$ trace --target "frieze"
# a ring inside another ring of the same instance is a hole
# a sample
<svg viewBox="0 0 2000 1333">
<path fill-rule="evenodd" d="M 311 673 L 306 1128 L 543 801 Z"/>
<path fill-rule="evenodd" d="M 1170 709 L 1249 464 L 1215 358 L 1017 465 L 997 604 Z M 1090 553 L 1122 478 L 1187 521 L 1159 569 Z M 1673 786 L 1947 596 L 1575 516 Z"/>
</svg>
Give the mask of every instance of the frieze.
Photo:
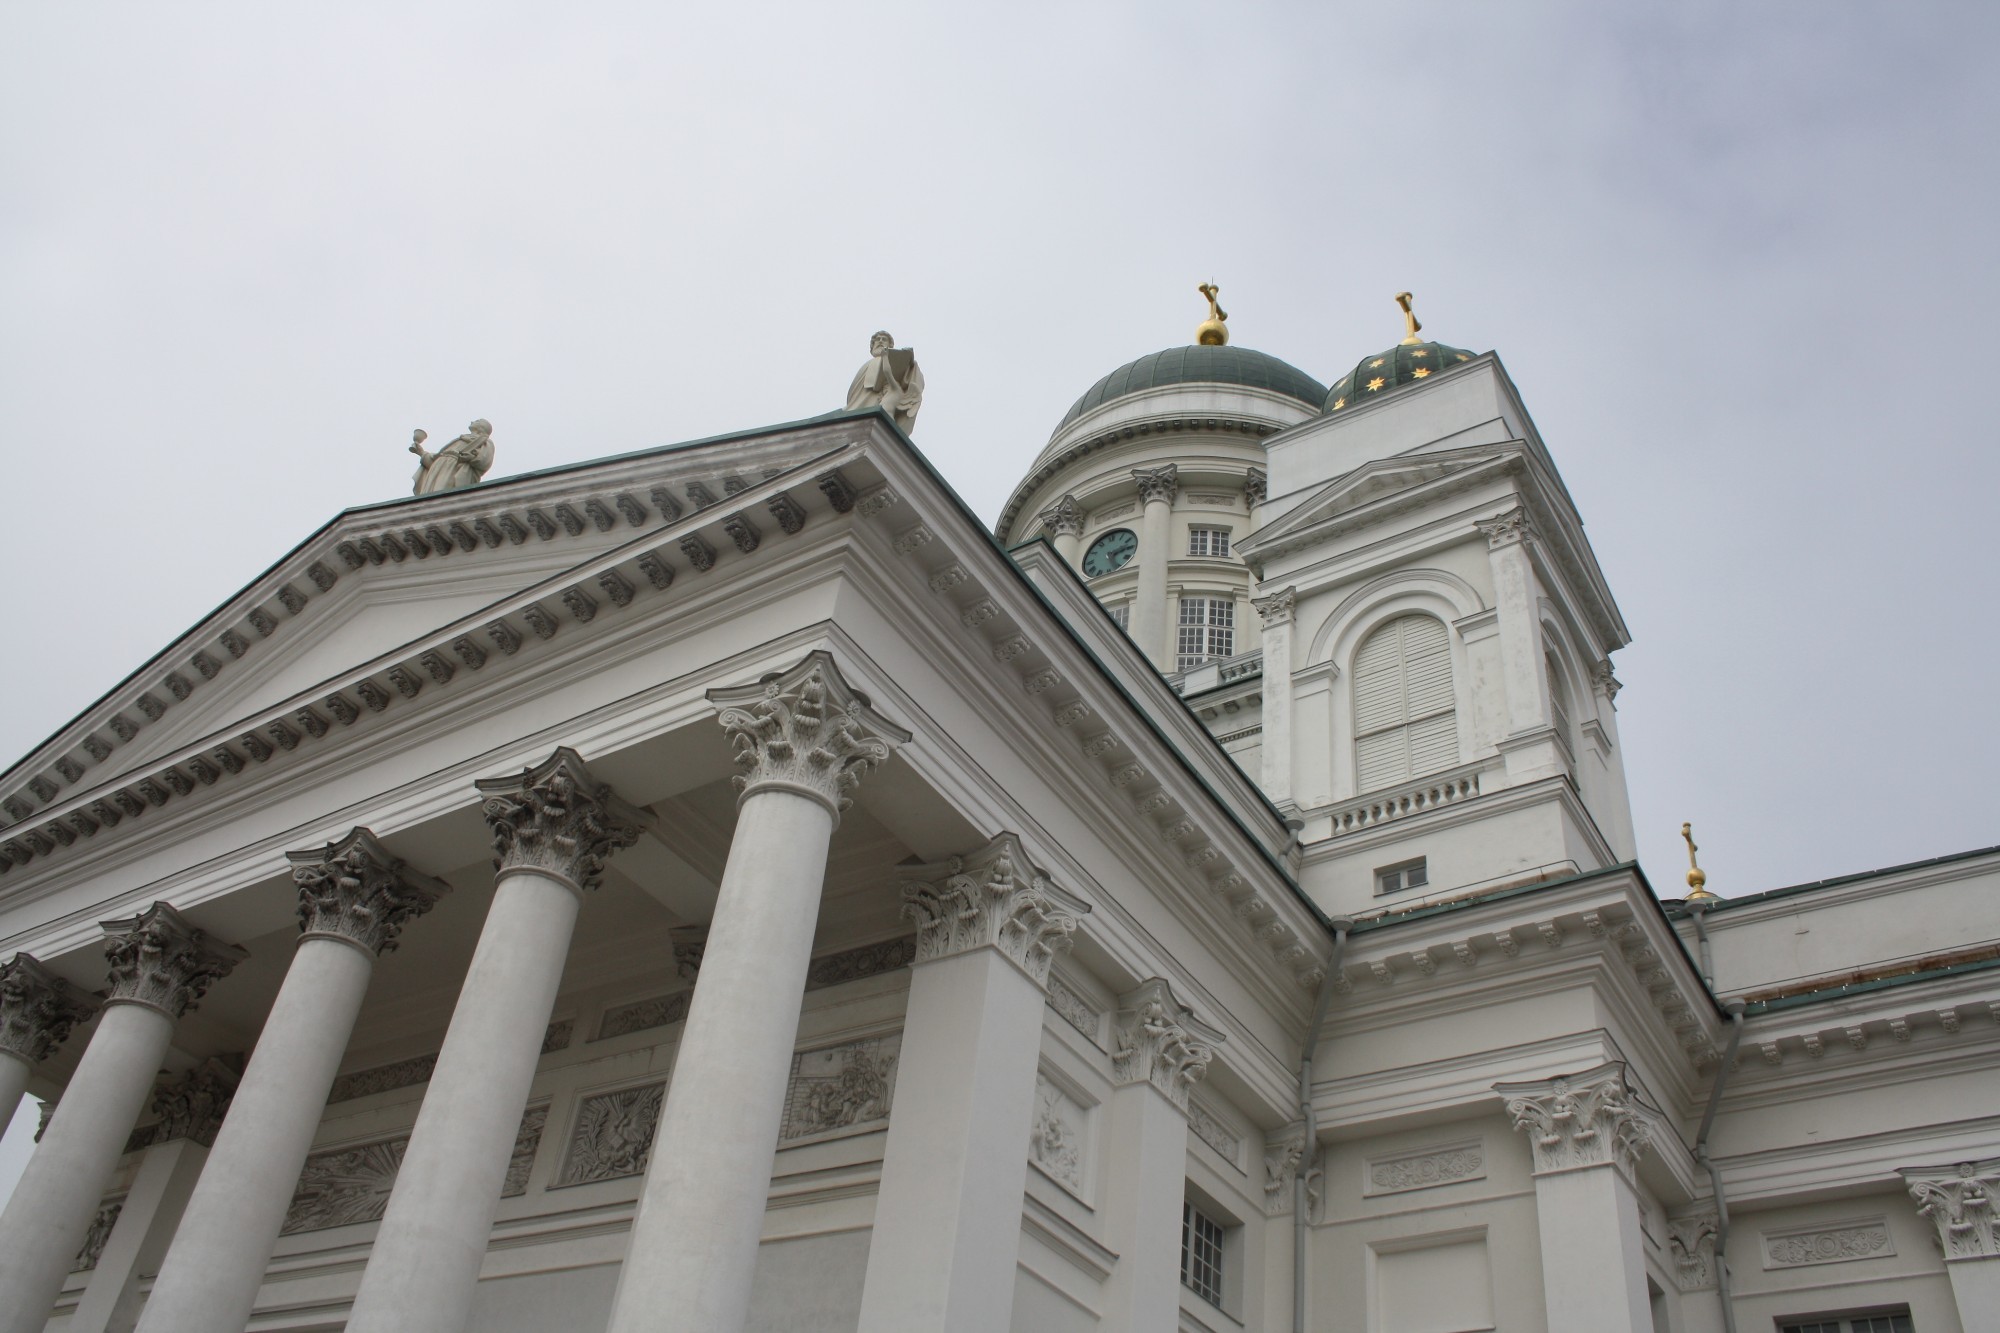
<svg viewBox="0 0 2000 1333">
<path fill-rule="evenodd" d="M 406 1134 L 313 1154 L 307 1159 L 280 1231 L 284 1235 L 376 1221 L 383 1216 L 411 1136 Z M 525 1109 L 503 1182 L 501 1197 L 517 1197 L 526 1193 L 527 1181 L 546 1123 L 549 1107 L 545 1102 Z"/>
<path fill-rule="evenodd" d="M 1819 1265 L 1890 1256 L 1896 1254 L 1884 1219 L 1879 1217 L 1761 1234 L 1761 1247 L 1765 1270 Z"/>
<path fill-rule="evenodd" d="M 901 1042 L 901 1032 L 794 1054 L 781 1125 L 780 1143 L 875 1128 L 888 1121 Z"/>
<path fill-rule="evenodd" d="M 1411 1151 L 1369 1161 L 1363 1192 L 1368 1196 L 1399 1193 L 1485 1178 L 1487 1171 L 1482 1142 L 1474 1141 Z"/>
<path fill-rule="evenodd" d="M 914 936 L 906 936 L 829 955 L 813 960 L 809 966 L 806 989 L 810 991 L 878 975 L 909 966 L 917 957 L 917 942 Z"/>
<path fill-rule="evenodd" d="M 568 1186 L 644 1175 L 666 1092 L 664 1081 L 587 1096 L 581 1100 L 561 1168 L 551 1186 Z"/>
<path fill-rule="evenodd" d="M 1192 1098 L 1188 1108 L 1188 1125 L 1193 1134 L 1240 1171 L 1241 1139 L 1220 1117 Z"/>
<path fill-rule="evenodd" d="M 1093 1043 L 1101 1046 L 1101 1011 L 1059 975 L 1053 974 L 1049 978 L 1047 992 L 1047 1005 L 1067 1023 Z"/>
<path fill-rule="evenodd" d="M 691 991 L 681 990 L 669 994 L 637 1001 L 607 1009 L 601 1018 L 595 1040 L 602 1041 L 640 1031 L 667 1026 L 681 1021 L 686 1017 L 691 996 Z"/>
<path fill-rule="evenodd" d="M 330 1104 L 426 1083 L 434 1070 L 438 1057 L 436 1052 L 356 1071 L 337 1077 L 327 1098 Z"/>
</svg>

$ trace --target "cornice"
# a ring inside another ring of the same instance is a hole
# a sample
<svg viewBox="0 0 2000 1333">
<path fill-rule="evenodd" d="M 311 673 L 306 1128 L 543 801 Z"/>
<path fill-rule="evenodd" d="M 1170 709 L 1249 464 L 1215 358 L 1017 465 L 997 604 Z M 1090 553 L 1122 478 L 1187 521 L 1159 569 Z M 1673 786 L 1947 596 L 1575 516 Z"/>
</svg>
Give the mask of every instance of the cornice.
<svg viewBox="0 0 2000 1333">
<path fill-rule="evenodd" d="M 75 803 L 62 795 L 85 790 L 88 770 L 114 762 L 119 750 L 226 674 L 234 680 L 238 661 L 262 659 L 266 640 L 296 637 L 287 630 L 338 586 L 379 569 L 412 568 L 436 558 L 444 567 L 501 547 L 599 538 L 620 531 L 674 525 L 692 512 L 736 509 L 735 497 L 781 471 L 797 471 L 867 431 L 867 415 L 741 440 L 729 453 L 735 472 L 716 470 L 708 441 L 511 478 L 437 495 L 405 498 L 350 510 L 336 516 L 253 582 L 0 776 L 0 836 L 10 836 Z M 94 831 L 72 821 L 66 831 L 94 837 Z"/>
</svg>

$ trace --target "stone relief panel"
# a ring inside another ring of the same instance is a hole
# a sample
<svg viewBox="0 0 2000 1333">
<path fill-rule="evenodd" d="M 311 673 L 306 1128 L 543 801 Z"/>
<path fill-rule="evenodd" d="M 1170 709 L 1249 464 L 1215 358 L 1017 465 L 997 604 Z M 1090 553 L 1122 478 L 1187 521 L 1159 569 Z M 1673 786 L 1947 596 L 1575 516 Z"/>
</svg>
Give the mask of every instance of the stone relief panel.
<svg viewBox="0 0 2000 1333">
<path fill-rule="evenodd" d="M 1188 1110 L 1189 1129 L 1194 1135 L 1241 1172 L 1241 1137 L 1222 1118 L 1196 1099 L 1191 1098 Z"/>
<path fill-rule="evenodd" d="M 103 1201 L 92 1220 L 70 1271 L 76 1273 L 94 1269 L 122 1210 L 123 1195 Z"/>
<path fill-rule="evenodd" d="M 1101 1031 L 1102 1023 L 1101 1011 L 1084 995 L 1055 973 L 1050 975 L 1047 991 L 1047 1005 L 1066 1022 L 1094 1044 L 1102 1047 Z"/>
<path fill-rule="evenodd" d="M 1487 1174 L 1486 1160 L 1482 1141 L 1473 1140 L 1411 1151 L 1368 1160 L 1363 1192 L 1365 1196 L 1392 1194 L 1485 1178 Z"/>
<path fill-rule="evenodd" d="M 886 1123 L 890 1111 L 901 1038 L 901 1032 L 795 1054 L 780 1131 L 780 1144 L 813 1137 L 874 1127 Z"/>
<path fill-rule="evenodd" d="M 438 1054 L 433 1053 L 341 1075 L 335 1080 L 329 1095 L 329 1104 L 428 1082 L 436 1063 Z"/>
<path fill-rule="evenodd" d="M 1760 1246 L 1765 1270 L 1807 1266 L 1892 1256 L 1895 1252 L 1884 1218 L 1878 1217 L 1845 1221 L 1832 1224 L 1762 1233 Z"/>
<path fill-rule="evenodd" d="M 691 996 L 691 991 L 683 990 L 606 1009 L 594 1040 L 601 1041 L 639 1031 L 667 1026 L 682 1021 L 686 1016 Z"/>
<path fill-rule="evenodd" d="M 567 1186 L 644 1175 L 665 1096 L 665 1082 L 660 1082 L 591 1095 L 581 1101 L 566 1149 L 564 1163 L 551 1186 Z"/>
<path fill-rule="evenodd" d="M 916 958 L 917 942 L 913 935 L 861 947 L 815 959 L 809 965 L 807 987 L 809 991 L 881 974 L 908 966 Z"/>
<path fill-rule="evenodd" d="M 1079 1195 L 1084 1192 L 1086 1179 L 1089 1111 L 1043 1073 L 1037 1072 L 1035 1114 L 1029 1141 L 1029 1160 L 1046 1174 Z"/>
<path fill-rule="evenodd" d="M 383 1216 L 411 1136 L 406 1134 L 309 1155 L 280 1231 L 286 1235 L 378 1220 Z M 502 1198 L 525 1195 L 528 1176 L 550 1109 L 545 1103 L 528 1107 L 523 1116 L 503 1186 Z"/>
</svg>

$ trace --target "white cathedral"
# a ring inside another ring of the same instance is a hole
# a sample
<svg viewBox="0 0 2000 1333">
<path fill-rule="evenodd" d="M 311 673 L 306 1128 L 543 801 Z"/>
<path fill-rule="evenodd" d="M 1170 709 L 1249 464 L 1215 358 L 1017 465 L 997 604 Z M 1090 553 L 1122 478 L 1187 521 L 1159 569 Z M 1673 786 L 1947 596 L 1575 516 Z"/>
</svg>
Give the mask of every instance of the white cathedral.
<svg viewBox="0 0 2000 1333">
<path fill-rule="evenodd" d="M 1979 1333 L 2000 1323 L 2000 848 L 1755 894 L 1649 884 L 1635 861 L 1611 659 L 1628 632 L 1553 459 L 1498 358 L 1408 334 L 1326 384 L 1277 358 L 1231 345 L 1215 295 L 1195 341 L 1120 366 L 1078 398 L 988 531 L 909 441 L 923 386 L 912 355 L 879 336 L 846 412 L 518 476 L 490 475 L 492 438 L 479 429 L 423 460 L 418 494 L 342 512 L 0 778 L 0 1121 L 46 1103 L 41 1139 L 0 1220 L 0 1332 L 642 1333 L 1234 1333 Z"/>
</svg>

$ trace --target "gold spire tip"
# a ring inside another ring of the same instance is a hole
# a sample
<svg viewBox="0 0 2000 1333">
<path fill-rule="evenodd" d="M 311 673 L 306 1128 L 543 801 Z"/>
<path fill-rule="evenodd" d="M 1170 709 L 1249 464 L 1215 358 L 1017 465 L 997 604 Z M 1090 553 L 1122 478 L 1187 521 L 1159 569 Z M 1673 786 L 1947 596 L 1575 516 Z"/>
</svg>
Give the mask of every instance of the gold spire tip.
<svg viewBox="0 0 2000 1333">
<path fill-rule="evenodd" d="M 1688 845 L 1690 865 L 1690 869 L 1686 877 L 1690 890 L 1687 900 L 1711 900 L 1718 896 L 1705 889 L 1706 875 L 1699 867 L 1696 860 L 1698 848 L 1691 834 L 1691 823 L 1683 823 L 1682 834 Z"/>
<path fill-rule="evenodd" d="M 1412 307 L 1412 293 L 1404 291 L 1393 298 L 1402 311 L 1406 325 L 1406 335 L 1401 341 L 1401 345 L 1414 345 L 1421 341 L 1418 335 L 1422 326 L 1414 314 Z"/>
<path fill-rule="evenodd" d="M 1209 307 L 1209 317 L 1197 327 L 1197 345 L 1225 346 L 1228 341 L 1228 331 L 1226 326 L 1227 312 L 1222 310 L 1217 301 L 1219 287 L 1212 281 L 1199 286 L 1197 290 L 1207 299 Z"/>
</svg>

